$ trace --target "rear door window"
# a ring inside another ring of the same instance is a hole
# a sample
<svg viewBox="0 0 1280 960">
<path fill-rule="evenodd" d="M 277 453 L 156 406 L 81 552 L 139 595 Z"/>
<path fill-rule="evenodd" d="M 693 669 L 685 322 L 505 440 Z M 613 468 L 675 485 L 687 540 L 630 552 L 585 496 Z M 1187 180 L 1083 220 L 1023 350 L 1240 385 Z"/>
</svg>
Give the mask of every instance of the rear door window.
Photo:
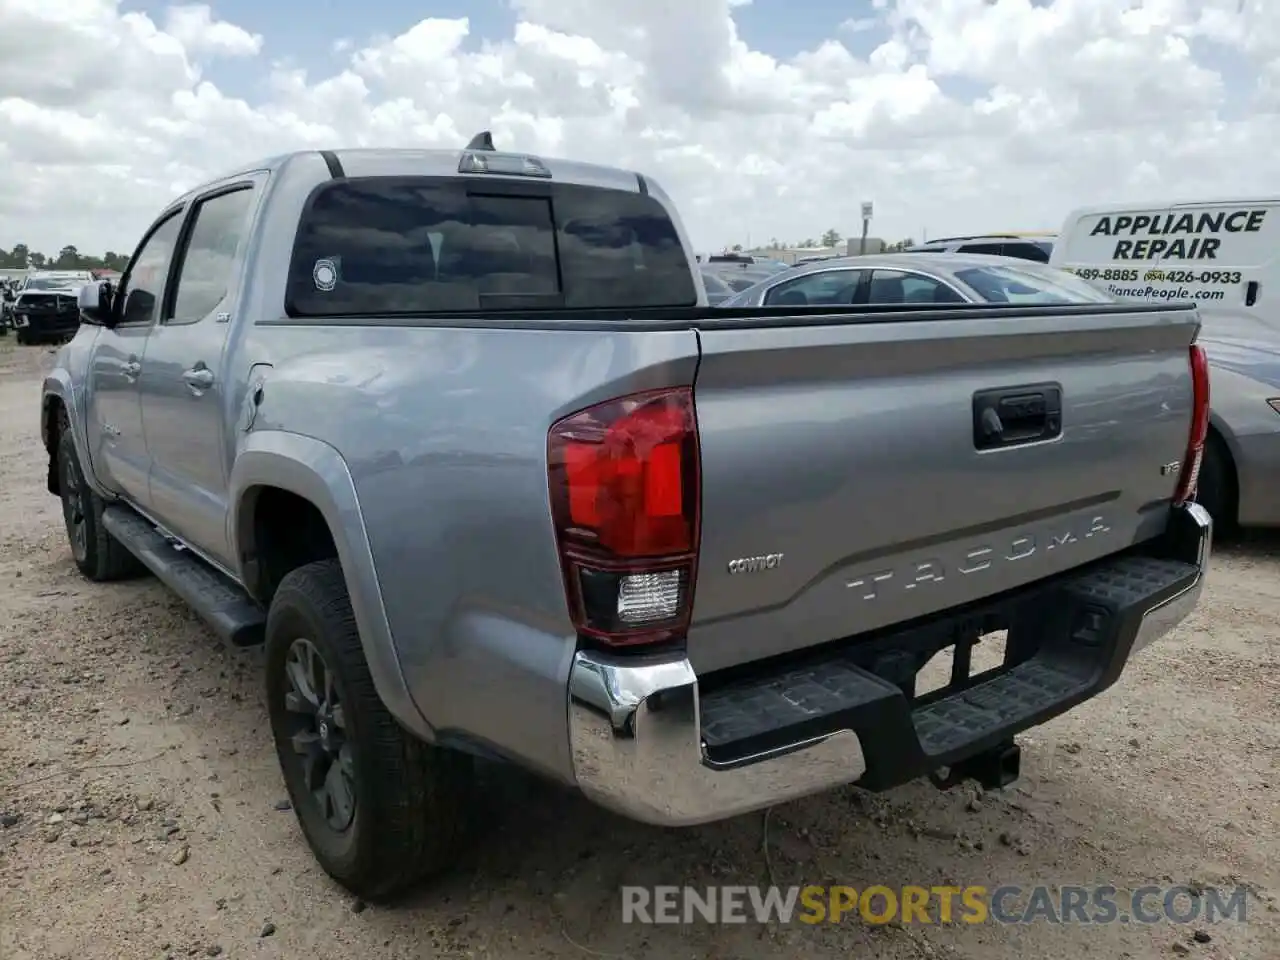
<svg viewBox="0 0 1280 960">
<path fill-rule="evenodd" d="M 785 281 L 767 291 L 763 305 L 770 306 L 852 305 L 860 281 L 866 271 L 849 269 L 816 272 Z"/>
<path fill-rule="evenodd" d="M 593 187 L 537 184 L 525 190 L 508 180 L 487 183 L 456 178 L 379 178 L 336 181 L 318 188 L 302 216 L 293 253 L 287 303 L 291 316 L 387 315 L 394 316 L 519 309 L 622 309 L 696 305 L 697 293 L 689 263 L 675 227 L 662 205 L 649 196 Z"/>
<path fill-rule="evenodd" d="M 232 281 L 238 250 L 247 230 L 255 193 L 250 185 L 202 199 L 196 206 L 193 214 L 195 221 L 190 231 L 179 269 L 173 314 L 166 322 L 170 324 L 181 324 L 197 322 L 213 313 L 225 296 Z"/>
</svg>

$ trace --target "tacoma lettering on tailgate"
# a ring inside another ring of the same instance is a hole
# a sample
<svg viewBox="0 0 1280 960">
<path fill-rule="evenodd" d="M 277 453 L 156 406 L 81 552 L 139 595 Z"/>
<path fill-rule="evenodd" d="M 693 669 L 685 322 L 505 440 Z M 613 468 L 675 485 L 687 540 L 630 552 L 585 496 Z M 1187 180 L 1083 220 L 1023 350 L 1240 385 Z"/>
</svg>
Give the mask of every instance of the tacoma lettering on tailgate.
<svg viewBox="0 0 1280 960">
<path fill-rule="evenodd" d="M 1026 560 L 1038 554 L 1065 548 L 1092 537 L 1108 533 L 1111 529 L 1102 516 L 1095 516 L 1073 528 L 1068 526 L 1039 536 L 1030 532 L 977 544 L 963 554 L 962 559 L 948 567 L 942 560 L 935 558 L 922 559 L 854 578 L 845 583 L 847 588 L 858 592 L 860 599 L 870 601 L 878 599 L 883 588 L 911 590 L 942 581 L 952 574 L 963 576 L 975 574 L 996 567 Z"/>
</svg>

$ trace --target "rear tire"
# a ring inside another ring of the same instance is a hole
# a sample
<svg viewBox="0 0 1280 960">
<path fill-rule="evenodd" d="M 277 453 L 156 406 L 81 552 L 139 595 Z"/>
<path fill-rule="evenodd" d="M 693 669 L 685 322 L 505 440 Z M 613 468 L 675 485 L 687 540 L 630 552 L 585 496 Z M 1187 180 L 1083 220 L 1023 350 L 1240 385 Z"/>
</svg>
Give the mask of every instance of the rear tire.
<svg viewBox="0 0 1280 960">
<path fill-rule="evenodd" d="M 473 773 L 470 757 L 428 745 L 401 728 L 377 695 L 364 655 L 341 567 L 337 559 L 309 563 L 285 575 L 271 602 L 266 628 L 266 676 L 269 717 L 285 783 L 303 835 L 322 869 L 353 894 L 370 901 L 388 900 L 429 876 L 451 868 L 466 831 Z"/>
<path fill-rule="evenodd" d="M 87 485 L 79 462 L 71 430 L 64 424 L 58 441 L 57 460 L 60 498 L 69 542 L 77 568 L 88 579 L 98 582 L 110 582 L 138 576 L 146 572 L 145 566 L 107 531 L 101 519 L 107 503 Z"/>
<path fill-rule="evenodd" d="M 1229 533 L 1237 526 L 1237 495 L 1233 469 L 1229 454 L 1223 442 L 1214 434 L 1210 434 L 1206 444 L 1199 477 L 1196 501 L 1207 510 L 1213 519 L 1216 533 Z"/>
</svg>

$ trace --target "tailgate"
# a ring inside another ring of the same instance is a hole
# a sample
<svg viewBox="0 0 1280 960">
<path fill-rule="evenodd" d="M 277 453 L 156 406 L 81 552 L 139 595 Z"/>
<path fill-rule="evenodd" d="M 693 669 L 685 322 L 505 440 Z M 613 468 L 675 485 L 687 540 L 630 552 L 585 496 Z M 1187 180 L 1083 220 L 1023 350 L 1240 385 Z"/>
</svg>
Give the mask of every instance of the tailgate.
<svg viewBox="0 0 1280 960">
<path fill-rule="evenodd" d="M 1187 441 L 1193 402 L 1188 352 L 1199 322 L 1194 310 L 1140 308 L 1117 313 L 1038 308 L 930 318 L 820 325 L 710 323 L 700 329 L 702 355 L 694 388 L 702 458 L 702 533 L 688 655 L 700 673 L 921 617 L 1056 574 L 1161 533 Z M 993 406 L 1008 446 L 987 446 L 995 437 L 988 408 Z"/>
</svg>

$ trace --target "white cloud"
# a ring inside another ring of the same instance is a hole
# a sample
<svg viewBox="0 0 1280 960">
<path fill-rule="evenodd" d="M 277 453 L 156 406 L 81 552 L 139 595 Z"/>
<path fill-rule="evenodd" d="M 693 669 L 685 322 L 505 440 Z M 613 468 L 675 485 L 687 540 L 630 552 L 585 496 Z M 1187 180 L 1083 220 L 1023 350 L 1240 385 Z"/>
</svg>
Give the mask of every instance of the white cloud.
<svg viewBox="0 0 1280 960">
<path fill-rule="evenodd" d="M 263 37 L 258 34 L 253 34 L 229 22 L 215 20 L 211 8 L 203 3 L 170 7 L 163 30 L 180 41 L 189 53 L 213 56 L 246 57 L 258 55 L 263 45 Z"/>
<path fill-rule="evenodd" d="M 850 33 L 861 33 L 873 30 L 880 26 L 880 21 L 872 17 L 860 17 L 847 19 L 840 24 L 840 29 Z"/>
<path fill-rule="evenodd" d="M 1057 227 L 1070 205 L 1120 198 L 1276 191 L 1274 151 L 1280 132 L 1280 3 L 1252 0 L 876 0 L 875 19 L 832 25 L 832 38 L 784 61 L 748 46 L 735 27 L 732 0 L 514 0 L 519 23 L 506 38 L 476 38 L 466 20 L 426 19 L 397 36 L 363 43 L 335 39 L 332 49 L 346 68 L 316 76 L 263 60 L 285 53 L 202 5 L 175 6 L 159 23 L 108 0 L 0 3 L 0 247 L 22 241 L 49 253 L 70 242 L 85 250 L 127 249 L 169 196 L 243 161 L 293 149 L 350 145 L 459 146 L 480 128 L 491 128 L 500 146 L 629 166 L 658 178 L 672 194 L 699 246 L 856 231 L 861 200 L 876 201 L 874 233 L 892 238 L 930 233 Z M 238 73 L 267 76 L 247 101 L 218 88 L 216 61 L 234 56 Z M 855 54 L 841 38 L 888 37 L 868 54 Z"/>
</svg>

